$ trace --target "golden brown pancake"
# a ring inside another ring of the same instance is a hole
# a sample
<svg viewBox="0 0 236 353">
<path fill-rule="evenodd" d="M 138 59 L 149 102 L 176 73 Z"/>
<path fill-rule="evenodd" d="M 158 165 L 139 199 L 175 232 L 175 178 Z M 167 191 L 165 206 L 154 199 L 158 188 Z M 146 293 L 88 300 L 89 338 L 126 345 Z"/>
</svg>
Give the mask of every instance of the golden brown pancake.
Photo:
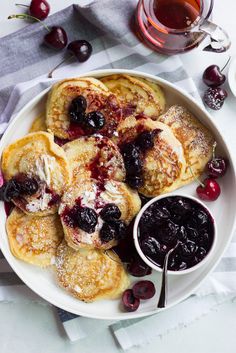
<svg viewBox="0 0 236 353">
<path fill-rule="evenodd" d="M 31 216 L 27 215 L 16 207 L 13 210 L 7 219 L 6 225 L 9 243 L 12 254 L 16 257 L 28 263 L 43 267 L 54 264 L 56 252 L 57 248 L 63 237 L 63 229 L 58 215 L 51 215 L 43 217 Z"/>
<path fill-rule="evenodd" d="M 139 211 L 141 206 L 141 202 L 137 192 L 130 188 L 124 183 L 112 180 L 106 180 L 102 182 L 91 179 L 89 180 L 84 180 L 80 183 L 76 183 L 67 189 L 64 194 L 61 201 L 59 212 L 65 235 L 65 239 L 69 245 L 75 249 L 84 248 L 108 249 L 116 245 L 118 241 L 115 239 L 105 242 L 100 239 L 99 233 L 104 222 L 99 214 L 105 205 L 112 203 L 118 206 L 121 212 L 121 219 L 128 225 L 134 217 Z M 91 234 L 83 230 L 76 225 L 73 220 L 73 215 L 76 211 L 76 209 L 82 207 L 88 207 L 93 209 L 99 217 L 95 229 Z"/>
<path fill-rule="evenodd" d="M 30 128 L 29 133 L 41 131 L 47 131 L 47 129 L 45 115 L 43 112 L 42 114 L 41 114 L 37 117 L 35 119 L 32 124 Z"/>
<path fill-rule="evenodd" d="M 106 137 L 98 136 L 91 136 L 89 137 L 83 137 L 67 143 L 63 146 L 73 177 L 73 182 L 79 181 L 83 178 L 91 178 L 100 180 L 111 179 L 121 181 L 125 181 L 125 170 L 122 156 L 118 148 L 111 140 Z"/>
<path fill-rule="evenodd" d="M 207 163 L 212 157 L 212 151 L 214 140 L 214 138 L 210 131 L 193 115 L 184 108 L 184 107 L 177 105 L 172 106 L 166 113 L 159 117 L 159 121 L 168 125 L 171 129 L 176 137 L 182 144 L 186 161 L 186 167 L 185 174 L 183 178 L 183 183 L 188 183 L 194 180 L 195 178 L 200 176 L 204 170 Z"/>
<path fill-rule="evenodd" d="M 75 297 L 86 302 L 92 302 L 100 299 L 114 299 L 120 297 L 123 292 L 129 285 L 129 280 L 122 264 L 118 256 L 113 251 L 104 251 L 92 249 L 90 250 L 81 249 L 76 251 L 68 246 L 63 241 L 58 248 L 56 261 L 57 279 L 61 287 L 62 287 Z"/>
<path fill-rule="evenodd" d="M 48 97 L 46 111 L 46 123 L 48 130 L 60 138 L 72 140 L 81 136 L 94 134 L 94 131 L 89 130 L 80 124 L 70 124 L 69 109 L 70 105 L 73 99 L 81 95 L 86 99 L 87 103 L 86 113 L 94 111 L 99 111 L 105 116 L 105 126 L 98 133 L 108 137 L 112 136 L 116 128 L 122 117 L 121 114 L 120 104 L 117 98 L 113 93 L 109 92 L 105 85 L 97 79 L 88 77 L 84 78 L 65 79 L 53 85 Z"/>
<path fill-rule="evenodd" d="M 156 120 L 159 115 L 164 111 L 165 104 L 165 100 L 163 92 L 159 86 L 155 85 L 155 89 L 149 81 L 124 74 L 116 74 L 102 78 L 101 80 L 108 88 L 112 92 L 118 97 L 122 103 L 124 115 L 128 116 L 132 114 L 135 115 L 143 114 L 146 116 Z"/>
<path fill-rule="evenodd" d="M 66 186 L 70 184 L 71 178 L 71 174 L 64 150 L 56 144 L 54 143 L 52 135 L 46 132 L 38 132 L 29 134 L 22 138 L 17 140 L 4 149 L 2 156 L 2 169 L 5 179 L 8 181 L 13 178 L 17 178 L 21 179 L 25 177 L 33 178 L 37 179 L 39 188 L 35 195 L 23 195 L 17 199 L 13 199 L 13 203 L 27 213 L 42 216 L 56 212 L 58 208 L 58 202 L 63 193 Z"/>
<path fill-rule="evenodd" d="M 182 179 L 186 166 L 182 145 L 167 125 L 150 119 L 137 119 L 132 116 L 125 119 L 118 127 L 118 144 L 122 146 L 125 143 L 134 141 L 139 135 L 141 133 L 145 131 L 151 131 L 155 132 L 154 143 L 154 147 L 146 151 L 142 154 L 143 170 L 143 186 L 138 189 L 140 193 L 148 197 L 152 197 L 175 190 L 183 185 Z"/>
</svg>

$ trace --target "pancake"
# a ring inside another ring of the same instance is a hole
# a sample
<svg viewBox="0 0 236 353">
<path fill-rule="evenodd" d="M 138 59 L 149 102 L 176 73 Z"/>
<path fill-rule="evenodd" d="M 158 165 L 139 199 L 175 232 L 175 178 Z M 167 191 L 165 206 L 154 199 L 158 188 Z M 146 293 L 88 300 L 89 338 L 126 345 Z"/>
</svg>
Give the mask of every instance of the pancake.
<svg viewBox="0 0 236 353">
<path fill-rule="evenodd" d="M 124 290 L 128 287 L 129 283 L 128 277 L 118 256 L 113 251 L 89 250 L 82 249 L 77 251 L 67 246 L 65 242 L 62 242 L 58 248 L 57 253 L 56 263 L 57 279 L 61 287 L 67 290 L 71 294 L 78 299 L 87 302 L 92 302 L 100 299 L 112 299 L 119 298 L 122 294 Z"/>
<path fill-rule="evenodd" d="M 59 210 L 59 213 L 68 245 L 75 249 L 84 248 L 108 249 L 118 244 L 118 240 L 113 238 L 110 241 L 104 242 L 100 239 L 99 232 L 102 227 L 104 222 L 99 214 L 105 205 L 112 203 L 118 206 L 121 212 L 121 219 L 128 225 L 134 217 L 139 211 L 141 206 L 141 202 L 137 192 L 128 187 L 126 184 L 118 181 L 110 180 L 103 181 L 104 183 L 91 179 L 89 180 L 84 180 L 80 183 L 73 185 L 66 190 L 62 198 Z M 93 209 L 96 213 L 98 218 L 96 226 L 93 232 L 90 234 L 77 226 L 73 219 L 74 215 L 81 207 L 88 207 Z"/>
<path fill-rule="evenodd" d="M 6 147 L 3 152 L 2 157 L 2 171 L 6 180 L 8 181 L 13 178 L 24 182 L 24 178 L 33 178 L 37 180 L 39 188 L 37 192 L 31 196 L 27 195 L 12 200 L 18 207 L 28 214 L 33 214 L 39 216 L 55 213 L 58 208 L 58 203 L 66 186 L 70 184 L 71 179 L 71 175 L 65 153 L 63 149 L 54 143 L 52 135 L 46 132 L 37 132 L 29 134 Z"/>
<path fill-rule="evenodd" d="M 55 84 L 52 88 L 49 94 L 46 107 L 46 123 L 48 130 L 60 138 L 72 140 L 84 135 L 92 134 L 92 132 L 86 130 L 83 126 L 74 123 L 70 124 L 69 109 L 72 100 L 80 95 L 84 96 L 87 102 L 87 106 L 86 113 L 94 111 L 100 111 L 105 116 L 105 126 L 98 133 L 109 137 L 113 135 L 117 125 L 121 119 L 121 114 L 120 103 L 114 94 L 110 92 L 104 84 L 96 79 L 87 77 L 83 78 L 65 79 Z"/>
<path fill-rule="evenodd" d="M 123 107 L 124 114 L 125 116 L 142 114 L 155 120 L 164 110 L 165 104 L 165 100 L 163 92 L 159 86 L 155 85 L 155 89 L 147 80 L 141 80 L 138 78 L 124 74 L 114 74 L 116 75 L 106 76 L 100 80 L 108 87 L 108 89 L 112 92 L 121 100 Z"/>
<path fill-rule="evenodd" d="M 154 139 L 154 147 L 153 147 L 142 154 L 143 167 L 142 168 L 144 185 L 137 190 L 146 197 L 153 197 L 175 190 L 183 185 L 183 177 L 186 167 L 186 163 L 183 150 L 182 145 L 168 126 L 160 122 L 154 121 L 150 119 L 135 119 L 135 117 L 128 117 L 119 125 L 118 132 L 118 138 L 117 143 L 122 147 L 123 144 L 134 141 L 138 136 L 141 133 L 145 131 L 156 131 Z"/>
<path fill-rule="evenodd" d="M 12 254 L 16 257 L 28 263 L 39 266 L 44 267 L 54 264 L 56 252 L 57 248 L 63 237 L 63 230 L 58 215 L 51 215 L 43 217 L 31 216 L 27 215 L 15 207 L 7 219 L 6 225 L 9 243 Z"/>
<path fill-rule="evenodd" d="M 45 114 L 43 113 L 41 114 L 37 117 L 35 119 L 32 124 L 30 128 L 29 133 L 41 131 L 47 131 L 46 121 L 45 118 Z"/>
<path fill-rule="evenodd" d="M 80 137 L 80 138 L 65 144 L 63 147 L 73 176 L 73 182 L 79 181 L 83 178 L 92 178 L 100 180 L 108 179 L 112 179 L 120 181 L 125 181 L 125 170 L 122 156 L 117 146 L 108 138 L 100 136 L 91 136 L 89 137 Z"/>
<path fill-rule="evenodd" d="M 182 144 L 186 161 L 186 167 L 185 174 L 183 180 L 184 183 L 189 183 L 202 174 L 205 168 L 207 163 L 212 157 L 212 153 L 214 138 L 210 131 L 193 115 L 184 108 L 184 107 L 177 105 L 172 106 L 166 113 L 159 117 L 159 121 L 168 125 L 171 129 L 176 137 Z"/>
</svg>

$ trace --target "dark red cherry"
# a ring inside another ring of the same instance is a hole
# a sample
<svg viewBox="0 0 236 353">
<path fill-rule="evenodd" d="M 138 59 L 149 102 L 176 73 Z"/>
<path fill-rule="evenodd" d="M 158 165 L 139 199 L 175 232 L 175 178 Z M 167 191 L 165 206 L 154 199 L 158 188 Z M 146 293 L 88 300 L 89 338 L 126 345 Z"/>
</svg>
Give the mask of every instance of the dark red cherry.
<svg viewBox="0 0 236 353">
<path fill-rule="evenodd" d="M 219 87 L 213 88 L 210 87 L 205 91 L 203 99 L 206 105 L 210 108 L 214 110 L 220 110 L 224 103 L 224 101 L 228 96 L 227 91 Z"/>
<path fill-rule="evenodd" d="M 68 50 L 68 51 L 72 52 L 79 62 L 84 62 L 88 60 L 92 53 L 92 47 L 90 43 L 88 41 L 84 40 L 77 40 L 70 42 L 67 48 Z"/>
<path fill-rule="evenodd" d="M 94 131 L 97 131 L 103 128 L 106 122 L 104 115 L 99 111 L 93 111 L 89 113 L 88 113 L 86 117 L 85 123 L 87 128 Z"/>
<path fill-rule="evenodd" d="M 105 205 L 101 211 L 100 210 L 100 215 L 103 220 L 106 221 L 111 221 L 115 219 L 119 219 L 121 216 L 121 212 L 119 208 L 116 204 L 112 203 L 108 203 L 110 204 Z"/>
<path fill-rule="evenodd" d="M 204 72 L 203 75 L 203 80 L 206 85 L 210 87 L 217 87 L 221 85 L 225 82 L 226 78 L 226 77 L 221 71 L 218 65 L 212 65 L 208 67 L 207 67 Z"/>
<path fill-rule="evenodd" d="M 152 298 L 155 294 L 156 291 L 153 282 L 147 280 L 143 280 L 136 283 L 132 288 L 134 297 L 140 299 L 148 299 Z"/>
<path fill-rule="evenodd" d="M 216 157 L 214 158 L 208 162 L 207 167 L 207 173 L 210 177 L 215 178 L 221 177 L 224 175 L 225 175 L 227 168 L 227 164 L 228 164 L 226 159 L 222 157 Z"/>
<path fill-rule="evenodd" d="M 138 256 L 136 257 L 134 257 L 127 267 L 127 271 L 130 272 L 128 273 L 135 277 L 142 277 L 148 275 L 152 273 L 152 269 Z"/>
<path fill-rule="evenodd" d="M 140 299 L 139 299 L 135 297 L 134 296 L 132 289 L 128 289 L 126 290 L 125 290 L 122 296 L 122 302 L 124 307 L 126 311 L 131 312 L 136 311 L 138 308 L 140 304 Z"/>
<path fill-rule="evenodd" d="M 66 47 L 67 45 L 68 40 L 67 35 L 65 31 L 62 27 L 55 26 L 51 28 L 50 32 L 47 33 L 44 37 L 44 43 L 45 43 L 49 46 L 55 49 L 62 49 Z"/>
<path fill-rule="evenodd" d="M 49 3 L 45 0 L 32 0 L 30 4 L 29 11 L 29 13 L 30 15 L 35 17 L 40 20 L 44 20 L 48 15 L 50 11 L 50 7 Z"/>
<path fill-rule="evenodd" d="M 220 196 L 221 190 L 219 185 L 216 180 L 215 180 L 211 178 L 206 178 L 203 182 L 203 184 L 199 185 L 196 190 L 197 193 L 200 199 L 207 201 L 214 201 Z"/>
</svg>

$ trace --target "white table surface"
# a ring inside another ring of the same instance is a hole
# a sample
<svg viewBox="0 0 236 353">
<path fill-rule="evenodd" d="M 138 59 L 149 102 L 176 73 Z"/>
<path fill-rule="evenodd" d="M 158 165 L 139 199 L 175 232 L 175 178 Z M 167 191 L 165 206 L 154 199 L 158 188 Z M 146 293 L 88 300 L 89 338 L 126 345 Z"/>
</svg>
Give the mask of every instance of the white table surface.
<svg viewBox="0 0 236 353">
<path fill-rule="evenodd" d="M 102 353 L 121 352 L 108 330 L 101 331 L 100 335 L 92 339 L 88 338 L 73 344 L 69 342 L 60 323 L 56 320 L 54 311 L 51 307 L 37 304 L 24 304 L 0 303 L 0 353 L 39 353 L 64 352 Z M 162 338 L 157 338 L 145 347 L 133 348 L 127 352 L 132 353 L 150 352 L 171 353 L 200 353 L 231 353 L 236 351 L 236 300 L 232 300 L 221 305 L 216 309 L 200 319 L 183 327 L 170 332 Z M 229 55 L 236 56 L 236 37 L 235 24 L 236 4 L 235 0 L 215 0 L 214 20 L 228 31 L 232 40 L 232 47 L 228 53 L 220 54 L 204 53 L 198 49 L 181 56 L 186 70 L 190 73 L 198 85 L 204 68 L 211 64 L 217 64 L 222 67 Z M 230 94 L 222 110 L 212 114 L 218 126 L 226 137 L 231 150 L 236 152 L 236 140 L 235 136 L 236 126 L 236 99 Z M 25 21 L 10 21 L 5 18 L 9 15 L 20 11 L 15 8 L 15 0 L 1 0 L 0 23 L 0 37 L 13 32 L 25 25 Z M 77 2 L 72 0 L 50 0 L 51 8 L 51 13 L 55 12 Z M 90 0 L 78 0 L 86 4 Z M 24 4 L 30 1 L 22 0 Z"/>
</svg>

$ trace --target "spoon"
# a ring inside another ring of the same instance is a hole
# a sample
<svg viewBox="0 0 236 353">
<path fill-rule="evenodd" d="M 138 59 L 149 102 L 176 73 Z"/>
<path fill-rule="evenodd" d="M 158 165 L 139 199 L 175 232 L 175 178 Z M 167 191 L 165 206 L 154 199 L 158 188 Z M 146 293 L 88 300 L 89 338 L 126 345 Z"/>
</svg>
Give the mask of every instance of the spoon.
<svg viewBox="0 0 236 353">
<path fill-rule="evenodd" d="M 177 241 L 176 245 L 167 252 L 165 256 L 164 261 L 162 275 L 162 279 L 161 290 L 159 300 L 157 306 L 157 308 L 162 308 L 166 307 L 167 297 L 167 291 L 168 293 L 167 286 L 167 272 L 169 257 L 171 253 L 175 250 L 178 245 L 179 242 Z"/>
</svg>

